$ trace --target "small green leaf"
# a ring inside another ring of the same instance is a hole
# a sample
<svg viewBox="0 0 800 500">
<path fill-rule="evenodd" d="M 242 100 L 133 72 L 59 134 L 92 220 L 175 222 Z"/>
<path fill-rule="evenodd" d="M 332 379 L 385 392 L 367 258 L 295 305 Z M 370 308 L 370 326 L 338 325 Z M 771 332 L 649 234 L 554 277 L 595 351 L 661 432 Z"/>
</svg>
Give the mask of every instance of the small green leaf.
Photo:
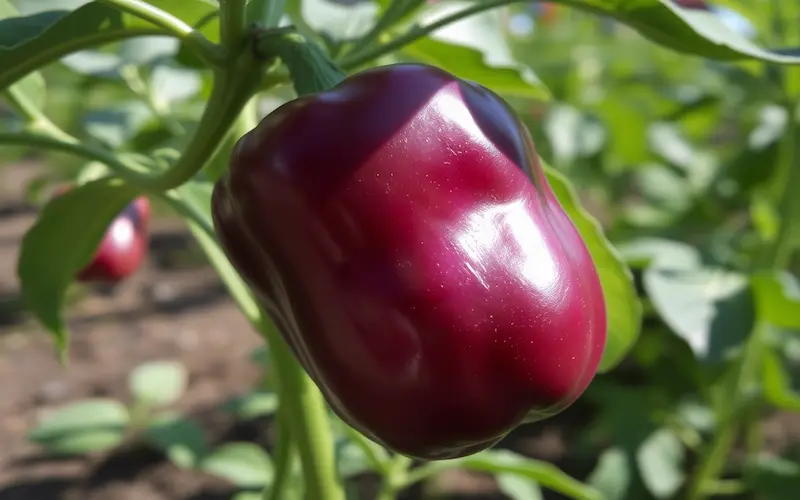
<svg viewBox="0 0 800 500">
<path fill-rule="evenodd" d="M 123 102 L 101 110 L 88 112 L 84 116 L 84 128 L 91 136 L 99 140 L 107 146 L 113 149 L 121 147 L 138 133 L 148 122 L 153 116 L 152 111 L 142 102 L 138 100 Z"/>
<path fill-rule="evenodd" d="M 775 407 L 794 412 L 800 411 L 800 394 L 793 390 L 791 380 L 787 373 L 780 356 L 771 350 L 765 349 L 762 356 L 762 368 L 764 396 L 767 401 Z"/>
<path fill-rule="evenodd" d="M 496 9 L 476 14 L 447 25 L 435 31 L 426 37 L 419 38 L 402 49 L 403 53 L 413 58 L 439 67 L 463 79 L 474 81 L 498 93 L 547 101 L 551 99 L 550 91 L 536 76 L 531 68 L 519 63 L 514 56 L 509 44 L 503 35 L 504 29 L 501 15 Z M 425 12 L 421 15 L 424 24 L 430 24 L 470 6 L 470 2 L 460 1 L 449 1 L 429 5 Z M 474 33 L 481 33 L 481 37 L 476 37 Z"/>
<path fill-rule="evenodd" d="M 117 179 L 104 178 L 78 187 L 50 201 L 42 210 L 34 224 L 23 237 L 17 267 L 17 271 L 21 284 L 21 293 L 29 308 L 52 334 L 59 352 L 65 355 L 68 341 L 68 334 L 61 311 L 66 291 L 76 274 L 89 263 L 111 222 L 138 193 L 136 188 Z"/>
<path fill-rule="evenodd" d="M 71 455 L 105 450 L 115 447 L 123 441 L 129 420 L 128 410 L 120 403 L 110 399 L 93 399 L 81 401 L 62 407 L 46 418 L 27 436 L 29 440 L 43 446 L 53 453 Z"/>
<path fill-rule="evenodd" d="M 756 305 L 756 310 L 758 319 L 779 328 L 800 329 L 800 284 L 795 277 L 787 272 L 777 274 L 765 273 L 754 275 L 751 279 Z"/>
<path fill-rule="evenodd" d="M 664 267 L 650 267 L 644 272 L 643 283 L 652 304 L 665 323 L 692 348 L 696 358 L 708 362 L 716 362 L 724 360 L 731 350 L 739 347 L 751 332 L 755 319 L 753 302 L 747 277 L 740 274 L 712 268 L 684 269 L 672 269 Z"/>
<path fill-rule="evenodd" d="M 139 366 L 132 372 L 129 379 L 130 391 L 135 399 L 152 406 L 160 406 L 172 404 L 182 396 L 186 388 L 188 375 L 183 365 L 177 362 L 161 361 L 145 363 Z"/>
<path fill-rule="evenodd" d="M 640 331 L 642 316 L 642 307 L 638 298 L 631 271 L 626 266 L 618 252 L 606 238 L 598 222 L 581 206 L 577 195 L 568 180 L 562 175 L 545 164 L 548 182 L 561 205 L 576 227 L 584 241 L 593 259 L 601 281 L 607 309 L 608 337 L 606 348 L 599 369 L 601 373 L 609 371 L 621 361 L 635 343 Z"/>
<path fill-rule="evenodd" d="M 620 253 L 631 266 L 639 268 L 655 267 L 673 269 L 695 269 L 701 266 L 701 257 L 699 251 L 690 245 L 680 242 L 659 238 L 638 238 L 618 246 Z"/>
<path fill-rule="evenodd" d="M 272 482 L 274 471 L 271 459 L 263 449 L 253 443 L 229 443 L 215 450 L 202 461 L 201 469 L 206 472 L 226 479 L 235 485 L 242 488 L 262 488 Z"/>
<path fill-rule="evenodd" d="M 800 489 L 800 464 L 783 458 L 773 457 L 759 457 L 748 464 L 745 469 L 745 480 L 757 493 L 760 500 L 793 500 L 797 498 L 797 493 Z"/>
<path fill-rule="evenodd" d="M 269 392 L 251 392 L 251 393 L 233 398 L 225 405 L 225 409 L 233 414 L 238 418 L 244 420 L 251 420 L 269 416 L 275 413 L 278 407 L 278 397 L 275 393 Z"/>
<path fill-rule="evenodd" d="M 151 422 L 147 429 L 146 436 L 149 442 L 156 448 L 160 450 L 168 457 L 170 461 L 178 467 L 187 469 L 195 467 L 202 462 L 209 450 L 202 428 L 194 422 L 175 414 L 166 414 L 158 417 Z"/>
<path fill-rule="evenodd" d="M 649 436 L 641 445 L 636 454 L 636 459 L 641 476 L 648 490 L 657 498 L 670 498 L 675 494 L 684 482 L 685 476 L 683 471 L 685 454 L 685 450 L 678 436 L 668 429 L 659 429 Z"/>
<path fill-rule="evenodd" d="M 603 498 L 600 492 L 567 475 L 557 467 L 549 463 L 531 459 L 509 451 L 485 451 L 463 459 L 458 459 L 460 466 L 467 469 L 485 472 L 492 474 L 513 474 L 534 481 L 542 486 L 577 500 L 594 500 Z"/>
<path fill-rule="evenodd" d="M 512 500 L 543 500 L 544 496 L 537 482 L 513 474 L 501 473 L 495 477 L 500 491 Z"/>
<path fill-rule="evenodd" d="M 403 52 L 417 60 L 437 66 L 463 79 L 473 81 L 488 88 L 493 91 L 505 95 L 531 98 L 541 101 L 549 101 L 552 97 L 546 86 L 535 76 L 530 68 L 525 68 L 521 66 L 513 67 L 492 66 L 486 62 L 485 57 L 479 50 L 472 48 L 435 40 L 425 37 L 418 40 L 404 48 Z"/>
<path fill-rule="evenodd" d="M 601 454 L 597 465 L 590 475 L 587 481 L 588 483 L 603 493 L 605 500 L 622 500 L 626 498 L 632 480 L 631 473 L 631 466 L 629 456 L 626 451 L 620 448 L 614 447 L 606 450 Z"/>
</svg>

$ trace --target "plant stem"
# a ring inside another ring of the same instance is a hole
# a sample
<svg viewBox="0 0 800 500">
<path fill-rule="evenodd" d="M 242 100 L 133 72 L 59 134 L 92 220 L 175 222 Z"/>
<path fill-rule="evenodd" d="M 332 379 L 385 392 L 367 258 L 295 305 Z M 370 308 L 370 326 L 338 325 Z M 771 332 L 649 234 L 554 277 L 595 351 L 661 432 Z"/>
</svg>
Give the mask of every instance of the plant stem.
<svg viewBox="0 0 800 500">
<path fill-rule="evenodd" d="M 217 66 L 221 59 L 219 48 L 201 34 L 180 19 L 144 1 L 138 0 L 98 0 L 102 3 L 112 6 L 148 22 L 167 31 L 174 36 L 178 38 L 195 52 L 204 62 Z"/>
<path fill-rule="evenodd" d="M 178 161 L 167 170 L 157 175 L 149 174 L 134 162 L 126 162 L 111 153 L 86 146 L 59 128 L 48 119 L 31 103 L 25 99 L 23 94 L 12 87 L 7 90 L 10 102 L 31 122 L 30 126 L 44 133 L 40 134 L 21 133 L 11 134 L 0 134 L 0 143 L 29 145 L 62 151 L 105 163 L 124 179 L 139 186 L 142 190 L 158 193 L 172 189 L 190 180 L 215 154 L 221 146 L 223 140 L 247 103 L 256 91 L 260 81 L 260 65 L 253 64 L 246 70 L 222 70 L 217 72 L 211 96 L 195 133 Z"/>
<path fill-rule="evenodd" d="M 282 381 L 282 403 L 291 417 L 289 422 L 303 465 L 307 496 L 316 500 L 345 500 L 344 491 L 336 474 L 334 446 L 325 403 L 318 389 L 304 371 L 283 339 L 274 330 L 268 333 L 268 342 L 275 355 L 274 359 Z"/>
<path fill-rule="evenodd" d="M 383 480 L 382 485 L 376 500 L 394 500 L 399 490 L 403 488 L 407 480 L 408 468 L 412 464 L 412 459 L 398 454 L 391 461 L 383 474 Z"/>
<path fill-rule="evenodd" d="M 64 141 L 78 142 L 62 130 L 49 119 L 34 103 L 30 101 L 25 93 L 20 89 L 19 85 L 12 85 L 3 93 L 7 101 L 21 116 L 27 120 L 29 129 L 39 131 L 52 137 Z"/>
<path fill-rule="evenodd" d="M 0 133 L 0 144 L 26 146 L 53 151 L 58 151 L 91 161 L 98 161 L 108 166 L 114 173 L 120 177 L 133 182 L 143 182 L 151 178 L 146 167 L 134 161 L 129 161 L 97 148 L 85 145 L 73 137 L 68 135 L 64 139 L 55 138 L 50 135 L 35 133 L 19 132 L 21 133 Z"/>
<path fill-rule="evenodd" d="M 381 16 L 369 32 L 359 39 L 353 48 L 347 53 L 353 56 L 368 49 L 373 46 L 375 41 L 394 23 L 402 19 L 403 17 L 424 4 L 424 0 L 396 0 L 391 2 L 387 9 L 383 12 Z"/>
<path fill-rule="evenodd" d="M 372 468 L 383 475 L 387 474 L 391 465 L 388 459 L 388 455 L 383 448 L 369 440 L 363 435 L 345 423 L 340 421 L 340 426 L 351 441 L 359 447 L 365 455 Z"/>
<path fill-rule="evenodd" d="M 278 410 L 276 423 L 277 429 L 277 435 L 275 455 L 275 479 L 272 485 L 264 490 L 263 495 L 264 500 L 282 500 L 285 495 L 285 491 L 291 477 L 292 469 L 297 450 L 290 431 L 288 419 L 292 416 L 282 408 L 283 404 L 279 403 L 281 405 Z M 284 393 L 280 389 L 278 393 Z"/>
<path fill-rule="evenodd" d="M 228 52 L 234 52 L 239 50 L 244 37 L 246 21 L 246 0 L 220 0 L 220 38 L 223 45 Z"/>
<path fill-rule="evenodd" d="M 143 189 L 153 192 L 165 191 L 177 187 L 191 179 L 217 152 L 243 108 L 255 92 L 260 81 L 259 65 L 253 65 L 252 71 L 221 70 L 216 73 L 212 93 L 195 133 L 178 161 L 162 174 L 141 185 Z"/>
<path fill-rule="evenodd" d="M 262 312 L 251 292 L 222 251 L 208 217 L 195 206 L 183 201 L 177 191 L 170 191 L 165 197 L 172 207 L 189 220 L 190 228 L 244 314 L 264 337 L 269 345 L 280 386 L 280 405 L 287 412 L 290 432 L 294 438 L 303 466 L 307 496 L 316 500 L 345 500 L 344 491 L 337 477 L 334 458 L 334 445 L 324 400 L 320 392 L 303 369 L 268 317 Z"/>
<path fill-rule="evenodd" d="M 253 96 L 246 104 L 227 135 L 224 140 L 222 145 L 217 151 L 211 162 L 207 164 L 203 171 L 206 176 L 210 181 L 215 182 L 227 169 L 233 149 L 240 138 L 254 128 L 255 128 L 258 122 L 257 106 L 258 102 L 257 97 Z"/>
</svg>

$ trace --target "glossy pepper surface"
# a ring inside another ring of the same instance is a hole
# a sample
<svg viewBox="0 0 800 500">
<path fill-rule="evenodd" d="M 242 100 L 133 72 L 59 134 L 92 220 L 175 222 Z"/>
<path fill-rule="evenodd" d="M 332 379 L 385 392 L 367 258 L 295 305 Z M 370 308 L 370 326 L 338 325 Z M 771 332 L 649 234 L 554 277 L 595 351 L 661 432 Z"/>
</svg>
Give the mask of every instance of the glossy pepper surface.
<svg viewBox="0 0 800 500">
<path fill-rule="evenodd" d="M 237 143 L 228 172 L 216 184 L 211 205 L 216 230 L 230 260 L 272 312 L 288 344 L 338 416 L 370 438 L 402 454 L 423 459 L 447 459 L 471 454 L 493 445 L 519 424 L 551 417 L 574 402 L 592 380 L 606 344 L 606 317 L 604 300 L 597 272 L 581 237 L 551 191 L 526 129 L 502 100 L 489 90 L 427 65 L 405 64 L 376 68 L 351 76 L 332 90 L 294 100 L 277 109 Z"/>
<path fill-rule="evenodd" d="M 114 219 L 106 231 L 92 259 L 76 276 L 77 281 L 87 283 L 106 283 L 113 284 L 124 280 L 129 277 L 139 269 L 146 257 L 149 237 L 149 227 L 151 216 L 151 206 L 147 197 L 142 196 L 135 199 Z M 56 196 L 62 195 L 73 187 L 69 185 L 63 185 L 58 188 L 54 194 Z"/>
</svg>

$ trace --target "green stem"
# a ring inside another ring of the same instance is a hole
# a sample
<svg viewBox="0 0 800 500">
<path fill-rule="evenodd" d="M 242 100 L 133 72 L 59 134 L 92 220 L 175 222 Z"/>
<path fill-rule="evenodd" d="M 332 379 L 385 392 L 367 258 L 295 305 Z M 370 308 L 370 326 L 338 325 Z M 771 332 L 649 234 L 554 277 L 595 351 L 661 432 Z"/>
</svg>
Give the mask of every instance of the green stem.
<svg viewBox="0 0 800 500">
<path fill-rule="evenodd" d="M 259 57 L 265 60 L 271 60 L 277 57 L 282 61 L 287 68 L 294 83 L 295 90 L 298 96 L 302 96 L 328 90 L 340 83 L 347 75 L 330 60 L 321 47 L 314 42 L 307 39 L 292 28 L 280 28 L 272 31 L 259 39 L 255 45 L 255 51 Z"/>
<path fill-rule="evenodd" d="M 206 215 L 193 205 L 183 201 L 177 192 L 169 191 L 165 197 L 175 210 L 189 220 L 190 228 L 244 314 L 265 338 L 271 350 L 280 386 L 280 403 L 287 413 L 291 433 L 297 446 L 303 467 L 307 496 L 316 500 L 344 500 L 344 492 L 336 474 L 334 455 L 334 445 L 324 400 L 320 392 L 297 361 L 289 348 L 266 315 L 262 312 L 253 296 L 219 246 L 213 228 Z"/>
<path fill-rule="evenodd" d="M 258 123 L 257 104 L 257 97 L 254 96 L 248 101 L 225 138 L 221 147 L 216 153 L 213 159 L 204 169 L 204 173 L 210 181 L 214 182 L 227 170 L 231 155 L 236 144 L 241 137 L 256 127 Z"/>
<path fill-rule="evenodd" d="M 409 467 L 412 463 L 412 459 L 401 455 L 395 455 L 383 474 L 383 480 L 382 485 L 376 500 L 395 500 L 398 491 L 404 487 L 407 481 Z"/>
<path fill-rule="evenodd" d="M 42 132 L 42 133 L 63 141 L 75 141 L 75 139 L 68 135 L 50 120 L 34 103 L 30 101 L 25 93 L 20 89 L 19 85 L 12 85 L 3 93 L 7 101 L 21 116 L 27 120 L 29 129 Z"/>
<path fill-rule="evenodd" d="M 275 454 L 275 479 L 270 487 L 266 488 L 263 493 L 264 500 L 280 500 L 284 499 L 287 487 L 291 478 L 292 468 L 296 454 L 297 449 L 290 431 L 288 419 L 292 417 L 286 411 L 279 407 L 278 411 L 276 424 L 277 430 L 277 437 Z"/>
<path fill-rule="evenodd" d="M 291 418 L 290 423 L 291 432 L 295 439 L 302 462 L 308 498 L 323 500 L 344 500 L 345 494 L 336 474 L 333 438 L 331 432 L 325 403 L 318 389 L 304 371 L 283 339 L 273 330 L 268 337 L 268 342 L 275 355 L 276 367 L 280 374 L 284 392 L 281 397 Z"/>
<path fill-rule="evenodd" d="M 424 0 L 396 0 L 391 2 L 387 9 L 383 12 L 380 18 L 370 31 L 363 36 L 348 53 L 351 57 L 370 48 L 379 37 L 393 24 L 398 21 L 418 7 L 424 4 Z"/>
<path fill-rule="evenodd" d="M 98 161 L 108 166 L 118 176 L 132 182 L 142 182 L 151 178 L 146 167 L 134 161 L 118 157 L 109 152 L 86 145 L 61 131 L 67 136 L 62 139 L 56 138 L 44 134 L 23 132 L 19 133 L 0 133 L 0 145 L 6 145 L 27 146 L 33 148 L 61 152 L 91 161 Z"/>
<path fill-rule="evenodd" d="M 86 146 L 56 126 L 18 92 L 12 86 L 7 92 L 10 100 L 31 122 L 31 126 L 44 133 L 40 134 L 21 133 L 17 134 L 0 134 L 0 143 L 27 145 L 62 151 L 105 163 L 120 176 L 144 190 L 156 193 L 172 189 L 190 180 L 216 153 L 246 104 L 256 91 L 260 82 L 259 65 L 254 64 L 246 70 L 217 71 L 211 96 L 195 133 L 178 161 L 167 170 L 157 175 L 149 174 L 134 162 L 126 162 L 111 153 Z"/>
<path fill-rule="evenodd" d="M 220 36 L 223 46 L 229 51 L 238 52 L 241 48 L 244 38 L 246 22 L 246 0 L 220 0 Z"/>
<path fill-rule="evenodd" d="M 374 470 L 384 475 L 388 474 L 390 466 L 388 459 L 388 455 L 383 448 L 369 440 L 363 435 L 345 423 L 340 421 L 341 427 L 350 440 L 360 448 L 365 455 L 371 466 Z"/>
<path fill-rule="evenodd" d="M 219 65 L 221 58 L 218 47 L 182 20 L 144 1 L 138 0 L 98 0 L 101 2 L 133 15 L 167 31 L 174 36 L 178 38 L 206 62 L 212 65 Z"/>
<path fill-rule="evenodd" d="M 172 189 L 190 180 L 217 152 L 245 105 L 256 91 L 260 81 L 259 66 L 255 64 L 250 73 L 233 70 L 221 70 L 217 72 L 211 96 L 195 133 L 178 161 L 164 173 L 141 184 L 144 190 L 156 192 Z"/>
</svg>

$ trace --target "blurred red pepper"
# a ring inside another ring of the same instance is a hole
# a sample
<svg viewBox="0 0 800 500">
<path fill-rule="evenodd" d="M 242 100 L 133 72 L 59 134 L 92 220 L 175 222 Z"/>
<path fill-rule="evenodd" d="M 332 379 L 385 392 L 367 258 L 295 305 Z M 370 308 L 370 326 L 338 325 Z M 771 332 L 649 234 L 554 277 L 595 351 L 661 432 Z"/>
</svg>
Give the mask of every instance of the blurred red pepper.
<svg viewBox="0 0 800 500">
<path fill-rule="evenodd" d="M 519 424 L 549 418 L 574 403 L 592 380 L 604 350 L 607 325 L 604 299 L 596 269 L 581 237 L 551 191 L 527 131 L 509 107 L 494 93 L 428 65 L 404 64 L 376 68 L 352 76 L 332 90 L 296 99 L 271 113 L 236 145 L 228 172 L 215 186 L 212 205 L 215 227 L 228 256 L 257 294 L 277 307 L 275 318 L 287 343 L 340 417 L 370 438 L 398 452 L 423 459 L 444 459 L 467 455 L 494 445 Z"/>
<path fill-rule="evenodd" d="M 116 217 L 107 230 L 91 262 L 76 275 L 76 281 L 87 283 L 108 283 L 113 284 L 124 280 L 132 275 L 140 268 L 146 257 L 149 237 L 149 226 L 151 215 L 151 206 L 147 197 L 142 196 L 134 200 Z M 55 196 L 62 195 L 73 187 L 66 185 L 56 189 Z"/>
</svg>

